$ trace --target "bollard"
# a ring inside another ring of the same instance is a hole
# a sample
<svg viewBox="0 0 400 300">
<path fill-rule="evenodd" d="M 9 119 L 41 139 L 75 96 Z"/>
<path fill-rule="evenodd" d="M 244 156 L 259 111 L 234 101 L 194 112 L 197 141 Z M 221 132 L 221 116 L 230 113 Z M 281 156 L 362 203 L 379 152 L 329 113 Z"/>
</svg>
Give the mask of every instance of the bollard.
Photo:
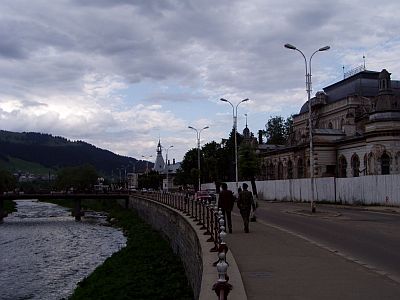
<svg viewBox="0 0 400 300">
<path fill-rule="evenodd" d="M 201 217 L 202 227 L 201 226 L 200 230 L 204 230 L 208 228 L 206 228 L 205 215 L 206 205 L 206 201 L 205 199 L 201 201 L 202 211 L 202 219 Z"/>
<path fill-rule="evenodd" d="M 193 202 L 194 201 L 193 205 L 194 203 L 194 213 L 195 211 L 194 217 L 194 221 L 198 221 L 198 203 L 196 199 L 194 198 Z"/>
<path fill-rule="evenodd" d="M 195 218 L 194 215 L 194 201 L 193 203 L 194 199 L 192 198 L 190 199 L 191 207 L 191 218 Z"/>
<path fill-rule="evenodd" d="M 211 204 L 208 200 L 206 203 L 206 232 L 205 231 L 204 235 L 210 235 L 212 231 L 210 231 L 210 210 Z"/>
<path fill-rule="evenodd" d="M 198 203 L 198 223 L 195 225 L 202 225 L 202 203 L 201 199 L 197 201 Z"/>
<path fill-rule="evenodd" d="M 210 208 L 210 235 L 211 235 L 209 239 L 208 238 L 207 242 L 213 242 L 214 240 L 214 236 L 213 238 L 214 232 L 214 205 L 213 207 L 211 203 Z"/>
<path fill-rule="evenodd" d="M 226 262 L 226 256 L 224 252 L 222 252 L 218 254 L 219 260 L 216 266 L 217 267 L 218 277 L 217 283 L 214 284 L 212 288 L 215 292 L 218 297 L 219 300 L 227 300 L 227 297 L 229 293 L 232 289 L 232 285 L 228 283 L 229 279 L 227 275 L 228 264 Z"/>
</svg>

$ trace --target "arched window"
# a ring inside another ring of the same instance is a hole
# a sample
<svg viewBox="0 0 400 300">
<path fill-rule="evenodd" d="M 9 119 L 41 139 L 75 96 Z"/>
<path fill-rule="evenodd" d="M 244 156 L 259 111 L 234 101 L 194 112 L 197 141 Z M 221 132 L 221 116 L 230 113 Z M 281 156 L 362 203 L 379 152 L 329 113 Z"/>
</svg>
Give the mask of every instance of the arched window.
<svg viewBox="0 0 400 300">
<path fill-rule="evenodd" d="M 385 152 L 384 152 L 381 157 L 381 174 L 383 175 L 390 174 L 390 159 L 389 155 Z"/>
<path fill-rule="evenodd" d="M 297 164 L 297 178 L 303 178 L 304 176 L 304 163 L 302 159 L 300 158 L 299 157 Z"/>
<path fill-rule="evenodd" d="M 328 124 L 328 128 L 331 129 L 333 129 L 333 125 L 332 122 L 329 122 Z"/>
<path fill-rule="evenodd" d="M 278 166 L 278 178 L 279 180 L 283 179 L 283 165 L 281 161 L 279 161 Z"/>
<path fill-rule="evenodd" d="M 399 169 L 400 165 L 400 152 L 397 152 L 395 158 L 396 173 L 399 173 L 400 167 Z"/>
<path fill-rule="evenodd" d="M 352 173 L 353 177 L 359 177 L 360 167 L 360 162 L 359 158 L 357 154 L 354 154 L 351 159 L 351 161 Z"/>
<path fill-rule="evenodd" d="M 274 180 L 275 178 L 275 167 L 272 162 L 270 162 L 267 169 L 267 176 L 269 180 Z"/>
<path fill-rule="evenodd" d="M 346 173 L 347 167 L 347 163 L 346 159 L 342 154 L 339 158 L 338 171 L 338 177 L 347 177 L 347 171 Z"/>
<path fill-rule="evenodd" d="M 293 164 L 291 160 L 289 160 L 287 164 L 287 177 L 288 179 L 292 179 L 293 177 Z"/>
<path fill-rule="evenodd" d="M 266 178 L 267 173 L 267 169 L 265 164 L 263 164 L 262 163 L 261 168 L 260 174 L 263 180 L 267 179 Z"/>
</svg>

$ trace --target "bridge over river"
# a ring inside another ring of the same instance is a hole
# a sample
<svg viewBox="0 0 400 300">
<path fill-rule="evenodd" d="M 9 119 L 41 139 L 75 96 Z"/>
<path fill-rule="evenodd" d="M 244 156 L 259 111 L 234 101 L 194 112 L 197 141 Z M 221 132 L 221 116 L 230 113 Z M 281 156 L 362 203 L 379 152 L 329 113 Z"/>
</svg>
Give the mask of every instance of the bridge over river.
<svg viewBox="0 0 400 300">
<path fill-rule="evenodd" d="M 67 199 L 74 200 L 75 204 L 73 212 L 73 217 L 74 215 L 76 221 L 80 221 L 83 214 L 81 208 L 81 201 L 85 199 L 96 199 L 100 200 L 102 199 L 106 200 L 117 199 L 125 200 L 126 204 L 130 196 L 130 193 L 60 193 L 56 192 L 54 193 L 50 193 L 42 194 L 38 193 L 36 194 L 14 193 L 8 193 L 0 196 L 0 224 L 2 223 L 4 218 L 7 214 L 4 209 L 4 200 L 29 200 L 33 199 L 44 200 L 62 200 Z"/>
</svg>

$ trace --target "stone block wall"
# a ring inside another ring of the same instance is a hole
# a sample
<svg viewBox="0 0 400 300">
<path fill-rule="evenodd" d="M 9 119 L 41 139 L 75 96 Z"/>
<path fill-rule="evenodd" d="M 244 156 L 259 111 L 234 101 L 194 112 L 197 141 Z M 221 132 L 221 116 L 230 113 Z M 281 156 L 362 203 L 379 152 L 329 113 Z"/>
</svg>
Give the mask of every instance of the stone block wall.
<svg viewBox="0 0 400 300">
<path fill-rule="evenodd" d="M 203 270 L 202 253 L 202 249 L 196 232 L 186 217 L 182 215 L 177 211 L 160 203 L 150 200 L 132 196 L 129 201 L 129 208 L 136 210 L 139 216 L 149 224 L 156 230 L 160 232 L 170 244 L 174 252 L 179 255 L 184 265 L 187 277 L 194 292 L 195 299 L 198 299 L 200 294 Z"/>
</svg>

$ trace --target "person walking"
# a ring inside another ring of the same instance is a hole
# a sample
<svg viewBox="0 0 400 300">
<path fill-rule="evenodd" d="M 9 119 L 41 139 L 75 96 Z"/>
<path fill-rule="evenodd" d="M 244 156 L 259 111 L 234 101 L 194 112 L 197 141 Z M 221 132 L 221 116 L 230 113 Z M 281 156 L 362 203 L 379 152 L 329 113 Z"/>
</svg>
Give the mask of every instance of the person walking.
<svg viewBox="0 0 400 300">
<path fill-rule="evenodd" d="M 249 220 L 251 209 L 255 210 L 255 206 L 252 193 L 251 192 L 247 190 L 248 186 L 245 182 L 242 186 L 244 190 L 240 192 L 238 198 L 237 205 L 240 211 L 240 213 L 242 217 L 244 225 L 244 231 L 249 234 Z"/>
<path fill-rule="evenodd" d="M 235 198 L 232 191 L 227 189 L 227 184 L 222 182 L 221 186 L 222 190 L 219 195 L 218 203 L 218 207 L 221 208 L 224 217 L 225 223 L 225 228 L 227 223 L 228 226 L 229 232 L 230 233 L 232 233 L 232 229 L 231 212 L 233 208 L 235 200 Z"/>
</svg>

